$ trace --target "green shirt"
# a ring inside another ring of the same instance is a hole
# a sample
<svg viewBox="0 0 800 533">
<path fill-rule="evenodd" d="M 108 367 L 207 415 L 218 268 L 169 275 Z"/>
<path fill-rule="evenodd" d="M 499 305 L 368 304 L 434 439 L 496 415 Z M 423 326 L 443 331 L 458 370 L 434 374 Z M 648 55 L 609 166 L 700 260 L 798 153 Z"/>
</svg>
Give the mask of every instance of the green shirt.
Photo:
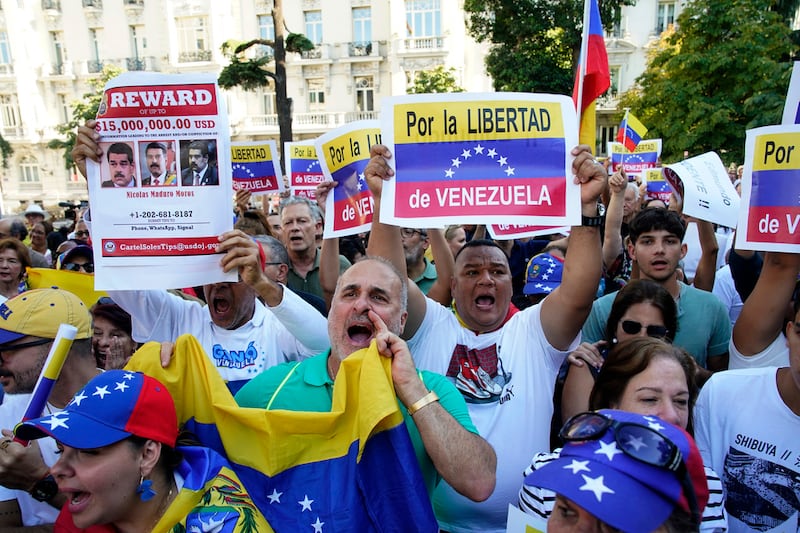
<svg viewBox="0 0 800 533">
<path fill-rule="evenodd" d="M 421 275 L 417 278 L 413 280 L 422 292 L 427 295 L 431 287 L 437 279 L 437 274 L 435 265 L 424 258 L 425 268 Z"/>
<path fill-rule="evenodd" d="M 329 412 L 332 406 L 333 382 L 329 376 L 327 366 L 329 351 L 299 362 L 290 362 L 271 367 L 248 382 L 235 396 L 236 402 L 243 407 L 250 407 L 298 411 Z M 451 382 L 443 375 L 421 370 L 421 378 L 428 389 L 436 393 L 443 408 L 447 410 L 464 428 L 473 433 L 478 433 L 471 420 L 463 397 Z M 429 495 L 441 479 L 425 449 L 421 438 L 412 417 L 408 415 L 404 406 L 398 401 L 402 413 L 416 454 Z"/>
<path fill-rule="evenodd" d="M 310 293 L 324 299 L 324 295 L 321 286 L 319 276 L 320 254 L 320 250 L 317 248 L 312 269 L 308 272 L 305 278 L 296 273 L 291 264 L 289 266 L 289 270 L 287 274 L 287 286 L 294 291 L 301 291 Z M 339 254 L 339 274 L 341 274 L 351 266 L 350 262 L 343 256 Z"/>
</svg>

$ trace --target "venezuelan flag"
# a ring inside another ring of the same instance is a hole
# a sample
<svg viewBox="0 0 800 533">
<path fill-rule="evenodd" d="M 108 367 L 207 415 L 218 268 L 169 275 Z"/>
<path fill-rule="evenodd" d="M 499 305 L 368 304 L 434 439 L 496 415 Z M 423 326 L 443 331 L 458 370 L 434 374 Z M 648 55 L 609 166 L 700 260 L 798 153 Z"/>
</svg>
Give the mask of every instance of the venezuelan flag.
<svg viewBox="0 0 800 533">
<path fill-rule="evenodd" d="M 349 356 L 341 367 L 334 386 L 332 409 L 327 413 L 239 408 L 194 337 L 185 335 L 177 339 L 171 363 L 167 369 L 161 368 L 158 343 L 147 343 L 133 356 L 127 368 L 147 373 L 166 385 L 175 400 L 179 420 L 206 445 L 225 455 L 256 505 L 276 531 L 437 531 L 437 526 L 430 502 L 393 389 L 390 360 L 379 355 L 374 345 Z"/>
<path fill-rule="evenodd" d="M 617 134 L 616 141 L 622 144 L 632 153 L 641 141 L 648 130 L 637 118 L 630 113 L 627 112 L 621 123 Z"/>
<path fill-rule="evenodd" d="M 586 0 L 584 12 L 584 28 L 580 56 L 573 89 L 573 99 L 580 118 L 580 142 L 594 148 L 596 143 L 595 118 L 595 107 L 590 108 L 597 98 L 605 92 L 610 86 L 610 72 L 601 19 L 597 0 Z"/>
<path fill-rule="evenodd" d="M 79 297 L 87 308 L 91 308 L 100 298 L 108 294 L 104 291 L 94 291 L 94 275 L 85 273 L 62 270 L 58 270 L 47 268 L 27 268 L 28 282 L 29 289 L 49 288 L 58 288 L 72 293 Z"/>
</svg>

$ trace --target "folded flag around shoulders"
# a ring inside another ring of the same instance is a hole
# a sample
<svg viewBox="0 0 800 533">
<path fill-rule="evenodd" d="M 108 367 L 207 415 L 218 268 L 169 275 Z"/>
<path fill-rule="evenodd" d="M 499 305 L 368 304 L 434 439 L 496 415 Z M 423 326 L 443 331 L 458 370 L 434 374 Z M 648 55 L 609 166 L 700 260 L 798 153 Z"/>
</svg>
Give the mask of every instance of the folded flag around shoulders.
<svg viewBox="0 0 800 533">
<path fill-rule="evenodd" d="M 327 413 L 239 408 L 195 338 L 185 334 L 176 341 L 172 361 L 166 370 L 160 366 L 159 343 L 148 343 L 133 356 L 127 368 L 144 372 L 161 381 L 170 391 L 175 401 L 179 421 L 205 445 L 225 454 L 257 506 L 276 531 L 436 531 L 437 527 L 430 501 L 392 386 L 390 360 L 379 355 L 374 343 L 369 348 L 350 355 L 341 365 L 334 387 L 332 409 Z"/>
<path fill-rule="evenodd" d="M 634 151 L 648 130 L 637 118 L 627 111 L 620 125 L 616 140 L 627 148 L 630 152 Z"/>
</svg>

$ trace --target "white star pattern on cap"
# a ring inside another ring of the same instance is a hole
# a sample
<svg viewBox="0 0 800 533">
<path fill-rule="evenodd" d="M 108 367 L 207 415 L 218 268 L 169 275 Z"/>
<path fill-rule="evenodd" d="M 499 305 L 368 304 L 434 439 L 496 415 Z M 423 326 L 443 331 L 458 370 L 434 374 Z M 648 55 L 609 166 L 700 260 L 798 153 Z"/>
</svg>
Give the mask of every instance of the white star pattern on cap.
<svg viewBox="0 0 800 533">
<path fill-rule="evenodd" d="M 647 446 L 643 439 L 639 437 L 630 437 L 630 438 L 627 443 L 629 445 L 637 450 L 637 451 L 643 447 Z"/>
<path fill-rule="evenodd" d="M 127 380 L 131 380 L 135 378 L 135 375 L 131 373 L 127 373 L 123 375 L 123 378 Z"/>
<path fill-rule="evenodd" d="M 566 469 L 571 469 L 573 474 L 577 474 L 578 472 L 583 471 L 589 472 L 590 470 L 588 466 L 589 461 L 580 461 L 573 459 L 570 465 L 566 465 L 561 468 Z"/>
<path fill-rule="evenodd" d="M 298 501 L 298 502 L 302 507 L 301 512 L 303 512 L 307 510 L 311 511 L 311 505 L 314 501 L 315 500 L 310 500 L 306 494 L 303 501 Z"/>
<path fill-rule="evenodd" d="M 657 422 L 648 422 L 648 427 L 652 429 L 657 431 L 661 431 L 665 429 L 665 427 L 659 423 Z"/>
<path fill-rule="evenodd" d="M 283 494 L 283 492 L 278 492 L 277 489 L 273 489 L 272 493 L 268 495 L 269 501 L 270 499 L 270 504 L 275 503 L 281 503 L 280 498 Z"/>
<path fill-rule="evenodd" d="M 107 386 L 104 386 L 100 387 L 95 387 L 95 392 L 91 395 L 94 396 L 100 396 L 101 399 L 104 399 L 105 395 L 112 394 L 108 391 Z"/>
<path fill-rule="evenodd" d="M 118 390 L 124 392 L 127 388 L 131 387 L 125 382 L 124 381 L 120 382 L 116 382 L 116 386 L 115 386 L 114 390 Z"/>
<path fill-rule="evenodd" d="M 593 453 L 606 455 L 609 462 L 613 461 L 614 456 L 618 454 L 622 454 L 623 452 L 617 449 L 615 440 L 609 443 L 602 441 L 598 441 L 600 447 Z"/>
<path fill-rule="evenodd" d="M 68 417 L 65 413 L 63 419 L 58 417 L 63 413 L 56 413 L 48 419 L 43 419 L 41 424 L 49 424 L 51 430 L 52 430 L 58 427 L 62 427 L 69 430 L 69 426 L 65 423 L 68 421 Z"/>
<path fill-rule="evenodd" d="M 601 502 L 603 494 L 614 494 L 615 492 L 611 489 L 605 486 L 604 481 L 604 476 L 600 476 L 596 478 L 591 478 L 582 474 L 582 477 L 585 483 L 583 486 L 579 487 L 579 490 L 584 491 L 589 491 L 593 492 L 598 502 Z"/>
<path fill-rule="evenodd" d="M 320 521 L 319 517 L 317 517 L 316 521 L 310 525 L 314 528 L 315 533 L 321 533 L 322 531 L 322 527 L 325 523 Z"/>
<path fill-rule="evenodd" d="M 83 390 L 81 390 L 73 399 L 71 403 L 75 404 L 76 406 L 80 406 L 82 401 L 88 397 L 85 395 Z"/>
</svg>

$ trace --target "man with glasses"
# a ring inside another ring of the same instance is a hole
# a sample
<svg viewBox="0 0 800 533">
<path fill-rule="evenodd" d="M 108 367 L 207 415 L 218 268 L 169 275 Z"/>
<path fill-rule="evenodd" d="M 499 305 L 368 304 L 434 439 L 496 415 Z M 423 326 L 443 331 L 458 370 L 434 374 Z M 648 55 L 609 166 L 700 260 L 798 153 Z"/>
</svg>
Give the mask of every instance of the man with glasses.
<svg viewBox="0 0 800 533">
<path fill-rule="evenodd" d="M 0 426 L 3 430 L 3 437 L 0 441 L 0 530 L 6 531 L 14 527 L 52 524 L 65 501 L 49 472 L 49 466 L 57 461 L 57 447 L 51 438 L 27 447 L 10 440 L 11 430 L 21 421 L 60 324 L 68 324 L 77 328 L 77 334 L 60 375 L 54 385 L 44 412 L 52 414 L 63 409 L 75 393 L 97 374 L 96 362 L 91 348 L 92 327 L 89 311 L 77 296 L 67 291 L 49 288 L 28 291 L 0 305 L 0 382 L 6 394 L 4 401 L 0 408 Z"/>
<path fill-rule="evenodd" d="M 728 344 L 731 332 L 727 311 L 718 298 L 711 293 L 697 289 L 678 280 L 677 273 L 679 262 L 685 256 L 687 248 L 683 241 L 685 226 L 678 213 L 662 209 L 653 208 L 641 211 L 632 219 L 629 228 L 630 243 L 628 247 L 629 254 L 639 270 L 639 278 L 654 281 L 666 289 L 676 301 L 678 308 L 678 330 L 674 338 L 674 344 L 684 349 L 693 356 L 700 366 L 710 371 L 725 370 L 728 365 Z M 583 341 L 593 343 L 603 339 L 606 323 L 617 292 L 613 292 L 595 301 L 590 315 L 583 327 Z"/>
<path fill-rule="evenodd" d="M 425 257 L 425 253 L 430 245 L 427 231 L 424 229 L 406 228 L 401 228 L 401 238 L 406 260 L 406 270 L 408 278 L 415 282 L 422 292 L 427 295 L 431 287 L 435 282 L 437 278 L 437 274 L 435 265 L 429 262 Z"/>
</svg>

